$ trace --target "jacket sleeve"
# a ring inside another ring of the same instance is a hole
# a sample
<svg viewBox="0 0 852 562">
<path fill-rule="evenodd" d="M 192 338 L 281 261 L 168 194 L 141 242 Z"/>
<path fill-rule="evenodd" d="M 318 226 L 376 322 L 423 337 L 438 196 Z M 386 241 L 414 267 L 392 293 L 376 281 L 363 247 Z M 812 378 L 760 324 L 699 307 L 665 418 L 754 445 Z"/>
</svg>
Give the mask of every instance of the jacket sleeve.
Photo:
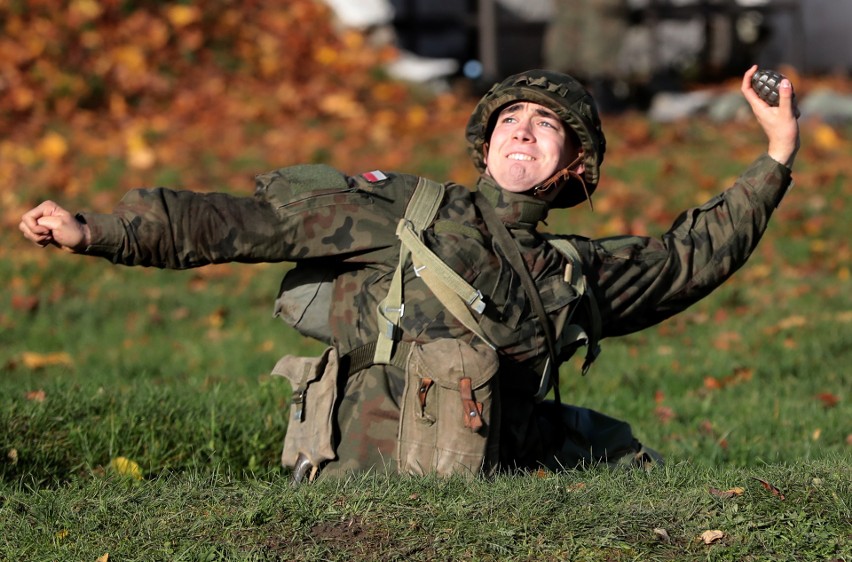
<svg viewBox="0 0 852 562">
<path fill-rule="evenodd" d="M 602 313 L 602 336 L 615 336 L 634 332 L 655 324 L 685 309 L 707 295 L 720 285 L 745 263 L 756 247 L 767 226 L 770 217 L 791 184 L 790 170 L 764 154 L 754 162 L 737 180 L 733 186 L 701 206 L 684 211 L 669 230 L 659 239 L 634 236 L 613 237 L 587 241 L 584 248 L 591 263 L 587 273 Z"/>
<path fill-rule="evenodd" d="M 257 176 L 255 197 L 241 197 L 220 193 L 203 193 L 162 188 L 132 190 L 122 199 L 111 214 L 78 214 L 88 225 L 92 234 L 92 244 L 85 250 L 86 254 L 104 257 L 116 263 L 182 269 L 223 262 L 275 262 L 334 257 L 344 261 L 361 262 L 374 260 L 395 243 L 395 206 L 387 203 L 400 188 L 390 187 L 383 198 L 364 188 L 364 184 L 326 166 L 310 165 L 285 168 Z"/>
</svg>

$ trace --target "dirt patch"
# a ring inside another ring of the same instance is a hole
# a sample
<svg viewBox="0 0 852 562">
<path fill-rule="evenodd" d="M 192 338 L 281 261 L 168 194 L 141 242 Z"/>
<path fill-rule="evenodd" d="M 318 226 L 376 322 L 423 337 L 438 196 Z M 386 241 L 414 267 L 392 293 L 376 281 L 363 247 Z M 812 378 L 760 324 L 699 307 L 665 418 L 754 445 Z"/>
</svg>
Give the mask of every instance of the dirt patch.
<svg viewBox="0 0 852 562">
<path fill-rule="evenodd" d="M 368 530 L 360 520 L 354 517 L 347 520 L 336 522 L 321 522 L 311 528 L 310 535 L 318 541 L 329 541 L 333 542 L 348 541 L 369 535 Z"/>
<path fill-rule="evenodd" d="M 381 525 L 372 525 L 357 517 L 353 517 L 337 522 L 321 522 L 311 527 L 310 536 L 318 543 L 325 545 L 339 554 L 344 553 L 354 559 L 369 559 L 378 561 L 393 560 L 409 557 L 413 554 L 423 550 L 420 546 L 413 548 L 402 544 L 392 536 L 389 529 Z"/>
</svg>

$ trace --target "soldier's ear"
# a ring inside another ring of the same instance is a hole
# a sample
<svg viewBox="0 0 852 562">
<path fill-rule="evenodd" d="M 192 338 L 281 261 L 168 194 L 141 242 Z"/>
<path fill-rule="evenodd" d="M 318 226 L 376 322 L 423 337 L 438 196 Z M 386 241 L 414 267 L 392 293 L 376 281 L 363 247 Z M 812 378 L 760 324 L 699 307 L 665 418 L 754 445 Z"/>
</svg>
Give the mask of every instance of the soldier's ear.
<svg viewBox="0 0 852 562">
<path fill-rule="evenodd" d="M 486 168 L 488 163 L 487 160 L 489 149 L 489 144 L 490 143 L 487 142 L 483 143 L 483 163 Z"/>
<path fill-rule="evenodd" d="M 582 175 L 585 171 L 584 158 L 584 152 L 582 149 L 577 152 L 577 158 L 579 161 L 574 169 L 574 170 L 578 175 Z"/>
</svg>

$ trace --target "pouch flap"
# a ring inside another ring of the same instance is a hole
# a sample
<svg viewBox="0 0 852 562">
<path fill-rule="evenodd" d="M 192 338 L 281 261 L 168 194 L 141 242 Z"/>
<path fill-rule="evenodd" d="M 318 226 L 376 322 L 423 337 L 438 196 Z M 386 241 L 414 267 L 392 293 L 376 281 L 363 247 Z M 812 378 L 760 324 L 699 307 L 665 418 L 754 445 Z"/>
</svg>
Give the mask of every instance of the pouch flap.
<svg viewBox="0 0 852 562">
<path fill-rule="evenodd" d="M 281 357 L 270 374 L 277 376 L 282 376 L 289 380 L 294 389 L 304 388 L 309 384 L 320 379 L 325 371 L 330 368 L 336 372 L 338 360 L 336 349 L 329 346 L 320 357 L 302 357 L 289 355 Z"/>
<path fill-rule="evenodd" d="M 464 377 L 470 378 L 473 390 L 486 384 L 497 372 L 499 360 L 495 351 L 484 344 L 474 345 L 448 338 L 414 346 L 409 359 L 408 372 L 431 379 L 437 384 L 446 388 L 458 388 L 460 379 Z"/>
</svg>

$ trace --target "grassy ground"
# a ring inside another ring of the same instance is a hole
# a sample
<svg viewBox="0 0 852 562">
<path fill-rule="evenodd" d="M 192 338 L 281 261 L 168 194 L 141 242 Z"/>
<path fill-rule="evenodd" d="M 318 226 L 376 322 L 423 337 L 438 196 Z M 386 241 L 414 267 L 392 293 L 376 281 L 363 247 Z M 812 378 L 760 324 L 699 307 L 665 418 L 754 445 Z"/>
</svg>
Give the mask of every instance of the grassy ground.
<svg viewBox="0 0 852 562">
<path fill-rule="evenodd" d="M 796 185 L 751 263 L 712 296 L 680 316 L 641 334 L 604 342 L 604 353 L 585 379 L 573 363 L 562 368 L 562 397 L 630 421 L 639 437 L 666 455 L 669 465 L 650 473 L 595 470 L 554 475 L 528 475 L 480 481 L 393 478 L 375 474 L 293 490 L 277 465 L 289 392 L 286 384 L 266 374 L 283 353 L 315 354 L 320 348 L 271 317 L 272 301 L 285 265 L 219 266 L 188 272 L 134 270 L 22 245 L 12 230 L 2 235 L 0 338 L 0 560 L 94 560 L 108 552 L 111 560 L 519 559 L 528 560 L 852 560 L 852 438 L 849 365 L 852 360 L 852 314 L 848 214 L 851 175 L 844 145 L 840 151 L 803 152 Z M 551 219 L 551 228 L 596 236 L 622 232 L 662 232 L 673 211 L 712 195 L 755 154 L 753 131 L 689 124 L 656 129 L 638 121 L 612 123 L 611 152 L 630 155 L 608 160 L 609 183 L 594 215 L 581 210 Z M 715 530 L 723 535 L 706 545 L 701 533 Z"/>
</svg>

